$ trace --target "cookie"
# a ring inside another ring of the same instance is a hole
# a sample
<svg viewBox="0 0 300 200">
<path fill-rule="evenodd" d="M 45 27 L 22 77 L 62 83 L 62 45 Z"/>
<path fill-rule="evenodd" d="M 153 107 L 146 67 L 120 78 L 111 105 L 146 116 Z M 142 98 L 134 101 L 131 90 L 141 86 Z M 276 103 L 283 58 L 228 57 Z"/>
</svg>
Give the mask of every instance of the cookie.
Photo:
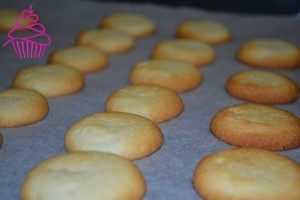
<svg viewBox="0 0 300 200">
<path fill-rule="evenodd" d="M 15 21 L 16 23 L 17 18 L 21 17 L 22 13 L 20 10 L 12 8 L 0 8 L 0 31 L 2 31 L 6 32 L 16 27 Z M 29 20 L 22 20 L 24 19 L 20 20 L 19 19 L 18 24 L 21 26 L 26 26 L 31 24 L 31 21 Z"/>
<path fill-rule="evenodd" d="M 45 118 L 48 113 L 48 106 L 47 99 L 43 95 L 38 92 L 34 90 L 26 89 L 9 89 L 0 92 L 0 127 L 8 128 L 9 127 L 17 127 L 35 123 Z"/>
<path fill-rule="evenodd" d="M 67 95 L 78 92 L 83 89 L 84 85 L 84 79 L 82 73 L 74 68 L 70 67 L 66 65 L 58 64 L 47 64 L 49 65 L 44 65 L 25 68 L 19 71 L 16 75 L 13 80 L 13 88 L 25 88 L 32 89 L 36 90 L 41 93 L 46 97 L 50 98 L 51 97 L 55 97 Z"/>
<path fill-rule="evenodd" d="M 266 150 L 251 148 L 234 148 L 226 150 L 207 156 L 199 162 L 194 172 L 193 183 L 196 191 L 205 199 L 223 200 L 226 199 L 236 199 L 251 200 L 255 199 L 266 200 L 296 200 L 300 199 L 300 165 L 287 157 Z"/>
<path fill-rule="evenodd" d="M 300 66 L 300 49 L 295 45 L 286 41 L 275 39 L 254 39 L 256 40 L 251 40 L 246 43 L 239 48 L 237 52 L 237 58 L 242 62 L 249 65 L 260 67 L 279 69 L 291 69 L 296 68 Z"/>
<path fill-rule="evenodd" d="M 134 46 L 134 42 L 135 44 L 133 37 L 125 33 L 116 30 L 105 28 L 107 29 L 92 29 L 81 32 L 77 38 L 77 44 L 80 45 L 86 45 L 98 48 L 99 49 L 108 54 L 113 54 L 122 53 L 131 50 Z"/>
<path fill-rule="evenodd" d="M 201 84 L 202 80 L 202 73 L 195 68 L 192 64 L 182 61 L 166 59 L 157 59 L 153 60 L 149 60 L 138 63 L 135 67 L 131 70 L 129 78 L 131 83 L 136 84 L 152 84 L 164 87 L 172 90 L 176 92 L 183 92 L 188 91 L 194 89 Z"/>
<path fill-rule="evenodd" d="M 48 63 L 53 64 L 61 64 L 68 65 L 75 68 L 84 73 L 86 73 L 98 71 L 104 69 L 108 64 L 108 59 L 106 54 L 102 51 L 94 47 L 86 46 L 74 46 L 72 47 L 65 48 L 54 52 L 49 56 Z"/>
<path fill-rule="evenodd" d="M 139 200 L 143 198 L 146 190 L 146 184 L 143 176 L 139 169 L 130 161 L 114 154 L 101 152 L 72 152 L 74 153 L 61 154 L 48 159 L 35 166 L 26 177 L 21 188 L 21 200 L 28 200 L 36 199 L 43 200 L 78 200 L 89 199 L 106 200 L 110 199 L 121 200 Z"/>
<path fill-rule="evenodd" d="M 173 91 L 158 86 L 147 84 L 142 84 L 138 85 L 133 85 L 122 88 L 112 93 L 107 99 L 105 105 L 106 111 L 111 112 L 126 112 L 135 114 L 140 115 L 149 119 L 155 122 L 162 122 L 174 118 L 180 114 L 183 110 L 183 103 L 180 97 Z"/>
<path fill-rule="evenodd" d="M 201 41 L 212 45 L 225 43 L 231 40 L 232 37 L 230 32 L 228 28 L 221 24 L 217 22 L 205 20 L 195 20 L 191 21 L 188 21 L 183 23 L 178 26 L 177 31 L 177 36 L 180 38 L 191 39 Z"/>
<path fill-rule="evenodd" d="M 109 15 L 104 18 L 100 25 L 101 28 L 109 28 L 124 32 L 134 37 L 143 37 L 152 34 L 155 30 L 155 25 L 153 21 L 143 16 L 137 14 L 129 13 L 116 13 Z"/>
<path fill-rule="evenodd" d="M 190 63 L 197 67 L 200 66 L 206 65 L 211 63 L 215 60 L 216 56 L 215 52 L 214 51 L 209 45 L 202 42 L 186 39 L 177 39 L 175 40 L 168 40 L 160 43 L 155 46 L 152 52 L 152 58 L 161 59 L 171 59 L 185 61 Z"/>
<path fill-rule="evenodd" d="M 65 146 L 69 152 L 80 151 L 100 151 L 113 153 L 131 160 L 134 160 L 146 157 L 158 150 L 161 146 L 163 142 L 163 136 L 159 127 L 150 120 L 141 116 L 129 113 L 125 113 L 111 112 L 113 113 L 104 112 L 102 113 L 97 113 L 81 119 L 70 127 L 65 137 Z"/>
<path fill-rule="evenodd" d="M 246 71 L 239 72 L 231 76 L 228 80 L 226 84 L 226 89 L 228 93 L 235 97 L 248 101 L 255 103 L 272 104 L 284 104 L 293 102 L 297 100 L 299 92 L 299 87 L 295 81 L 286 76 L 276 73 L 267 71 L 257 70 L 248 70 Z"/>
<path fill-rule="evenodd" d="M 210 123 L 210 130 L 219 139 L 231 145 L 245 147 L 253 147 L 276 151 L 283 151 L 299 147 L 300 145 L 300 119 L 289 112 L 272 106 L 258 104 L 242 104 L 228 107 L 221 110 L 215 114 Z"/>
</svg>

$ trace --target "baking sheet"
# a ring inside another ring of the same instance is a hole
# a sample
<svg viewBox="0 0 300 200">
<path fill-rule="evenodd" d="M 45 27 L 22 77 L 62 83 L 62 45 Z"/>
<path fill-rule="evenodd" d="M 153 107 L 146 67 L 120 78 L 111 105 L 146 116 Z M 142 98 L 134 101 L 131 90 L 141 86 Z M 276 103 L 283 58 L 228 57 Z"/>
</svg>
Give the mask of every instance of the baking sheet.
<svg viewBox="0 0 300 200">
<path fill-rule="evenodd" d="M 72 0 L 58 1 L 39 1 L 1 0 L 0 7 L 8 6 L 23 9 L 28 8 L 31 2 L 35 4 L 33 8 L 40 18 L 53 42 L 47 49 L 45 55 L 42 59 L 18 59 L 14 54 L 11 48 L 0 46 L 0 91 L 11 87 L 11 81 L 17 71 L 28 66 L 38 65 L 47 63 L 47 56 L 52 51 L 73 45 L 76 37 L 80 31 L 97 27 L 105 15 L 115 12 L 131 12 L 143 15 L 153 20 L 157 25 L 157 31 L 153 36 L 137 39 L 135 48 L 127 53 L 109 56 L 110 64 L 108 68 L 100 72 L 85 75 L 85 89 L 79 93 L 63 97 L 49 99 L 50 112 L 44 120 L 32 125 L 16 128 L 1 128 L 5 143 L 0 150 L 0 199 L 15 200 L 20 198 L 20 188 L 25 176 L 33 166 L 52 156 L 66 152 L 64 145 L 64 136 L 69 126 L 80 119 L 95 112 L 101 112 L 105 110 L 104 103 L 109 94 L 118 89 L 129 85 L 128 77 L 130 69 L 138 62 L 148 59 L 153 48 L 158 42 L 174 38 L 176 25 L 187 20 L 200 19 L 214 20 L 223 24 L 232 31 L 233 39 L 230 43 L 213 47 L 217 54 L 217 62 L 198 69 L 203 73 L 204 81 L 201 86 L 190 92 L 180 94 L 185 106 L 183 113 L 175 119 L 159 124 L 164 134 L 164 144 L 158 152 L 146 158 L 134 161 L 144 174 L 147 184 L 147 191 L 144 200 L 164 200 L 201 199 L 194 190 L 192 184 L 193 170 L 198 163 L 204 156 L 233 147 L 220 141 L 209 132 L 209 124 L 213 115 L 221 108 L 245 102 L 228 95 L 224 89 L 224 85 L 229 76 L 236 72 L 254 68 L 241 63 L 235 60 L 235 51 L 242 44 L 250 39 L 257 38 L 275 38 L 287 40 L 300 46 L 300 21 L 290 16 L 239 15 L 235 14 L 207 12 L 199 9 L 184 7 L 170 7 L 147 4 L 120 4 Z M 289 111 L 300 117 L 300 100 L 292 104 L 275 106 Z M 300 69 L 294 70 L 270 70 L 287 75 L 300 84 Z M 300 163 L 300 148 L 278 153 L 289 157 Z M 2 45 L 7 39 L 7 35 L 1 32 L 0 41 Z"/>
</svg>

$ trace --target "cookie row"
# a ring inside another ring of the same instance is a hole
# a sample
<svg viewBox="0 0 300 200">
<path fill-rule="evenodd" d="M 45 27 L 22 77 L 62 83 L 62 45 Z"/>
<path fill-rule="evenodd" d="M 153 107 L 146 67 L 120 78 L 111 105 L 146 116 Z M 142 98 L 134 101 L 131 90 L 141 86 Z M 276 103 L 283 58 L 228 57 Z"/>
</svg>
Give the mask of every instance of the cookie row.
<svg viewBox="0 0 300 200">
<path fill-rule="evenodd" d="M 25 91 L 16 89 L 32 89 L 37 91 L 47 98 L 57 97 L 72 94 L 78 92 L 84 88 L 84 78 L 83 73 L 88 73 L 103 70 L 109 63 L 107 54 L 126 51 L 133 47 L 134 41 L 132 36 L 116 30 L 119 27 L 113 23 L 116 17 L 124 19 L 126 18 L 131 26 L 127 26 L 128 32 L 132 31 L 140 36 L 150 34 L 148 27 L 146 33 L 144 29 L 138 29 L 140 23 L 148 22 L 149 20 L 143 17 L 129 14 L 116 14 L 111 16 L 113 29 L 109 29 L 110 16 L 102 23 L 108 28 L 91 31 L 85 31 L 78 36 L 77 40 L 78 45 L 62 49 L 52 52 L 48 59 L 48 64 L 44 65 L 24 68 L 17 73 L 13 79 L 12 84 L 13 88 L 17 88 L 12 91 L 9 90 L 0 92 L 0 104 L 5 112 L 12 110 L 16 112 L 12 115 L 0 114 L 1 122 L 0 127 L 13 127 L 31 124 L 43 119 L 47 114 L 48 106 L 44 98 L 44 108 L 38 107 L 31 112 L 31 117 L 27 117 L 22 114 L 26 107 L 32 108 L 31 104 L 35 104 L 35 101 L 40 101 L 40 99 L 35 100 L 30 104 L 28 98 L 32 95 L 28 94 L 24 95 Z M 8 15 L 5 19 L 9 22 L 16 18 L 19 13 L 17 10 L 4 10 Z M 21 105 L 20 102 L 15 102 L 15 95 L 23 95 L 24 103 L 15 110 L 14 104 Z M 123 43 L 130 42 L 130 48 Z M 154 30 L 152 21 L 149 26 Z M 5 102 L 12 102 L 6 105 Z M 12 94 L 12 96 L 7 95 L 7 93 Z M 112 48 L 106 49 L 101 47 Z"/>
<path fill-rule="evenodd" d="M 35 196 L 50 199 L 87 199 L 91 198 L 104 199 L 142 199 L 146 191 L 146 184 L 143 175 L 135 165 L 130 160 L 142 158 L 156 151 L 163 144 L 163 136 L 159 127 L 151 120 L 136 114 L 121 112 L 102 112 L 88 116 L 72 125 L 68 130 L 65 137 L 65 145 L 69 153 L 55 156 L 37 165 L 27 176 L 24 181 L 21 193 L 22 199 L 31 199 Z M 78 35 L 77 44 L 86 46 L 85 48 L 95 48 L 102 51 L 106 54 L 119 53 L 126 51 L 133 47 L 133 38 L 125 33 L 116 31 L 113 29 L 124 28 L 135 37 L 142 37 L 146 32 L 142 33 L 147 26 L 138 31 L 141 17 L 133 15 L 120 15 L 116 14 L 104 19 L 101 29 L 85 31 Z M 48 60 L 52 63 L 66 64 L 79 69 L 85 64 L 91 66 L 92 64 L 87 63 L 90 59 L 80 61 L 77 57 L 82 57 L 83 52 L 80 46 L 61 50 L 53 53 Z M 154 94 L 155 98 L 162 94 L 163 101 L 161 107 L 168 105 L 173 99 L 164 98 L 170 94 L 173 95 L 172 92 L 162 90 L 156 91 L 155 89 Z M 130 47 L 123 48 L 122 39 L 130 38 Z M 38 182 L 45 186 L 38 189 L 31 189 Z M 133 29 L 127 28 L 131 26 L 123 27 L 123 23 L 128 23 L 133 25 Z M 120 28 L 118 23 L 119 16 L 123 20 Z M 55 175 L 61 174 L 59 180 Z M 92 55 L 89 52 L 85 57 Z"/>
</svg>

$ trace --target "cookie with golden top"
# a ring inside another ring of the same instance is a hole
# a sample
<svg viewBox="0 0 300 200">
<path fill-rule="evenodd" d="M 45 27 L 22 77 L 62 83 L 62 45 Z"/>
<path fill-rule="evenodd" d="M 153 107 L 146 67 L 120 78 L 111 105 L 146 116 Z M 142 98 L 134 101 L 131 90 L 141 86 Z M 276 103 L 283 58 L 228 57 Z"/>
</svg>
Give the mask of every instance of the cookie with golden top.
<svg viewBox="0 0 300 200">
<path fill-rule="evenodd" d="M 226 89 L 228 93 L 235 97 L 248 101 L 255 103 L 272 104 L 284 104 L 293 102 L 298 99 L 299 91 L 299 87 L 296 82 L 288 77 L 274 72 L 258 70 L 249 70 L 245 71 L 239 72 L 231 76 L 228 80 L 226 84 Z"/>
<path fill-rule="evenodd" d="M 209 45 L 202 42 L 197 41 L 188 39 L 176 39 L 174 40 L 170 40 L 164 41 L 160 43 L 155 46 L 152 52 L 152 58 L 159 59 L 171 59 L 185 61 L 190 63 L 197 67 L 200 66 L 206 65 L 211 63 L 215 60 L 216 56 L 216 55 L 213 49 Z"/>
<path fill-rule="evenodd" d="M 155 123 L 148 119 L 141 116 L 129 113 L 110 112 L 104 112 L 102 113 L 98 113 L 85 117 L 72 125 L 67 132 L 65 136 L 65 146 L 69 152 L 80 151 L 96 151 L 109 152 L 126 158 L 130 160 L 134 160 L 143 158 L 149 156 L 160 148 L 163 142 L 163 136 L 161 130 Z"/>
<path fill-rule="evenodd" d="M 162 122 L 174 118 L 180 114 L 183 110 L 183 103 L 179 95 L 173 91 L 162 87 L 148 84 L 141 84 L 137 85 L 133 85 L 122 88 L 112 93 L 107 99 L 105 105 L 106 111 L 111 112 L 126 112 L 135 114 L 140 115 L 149 119 L 155 122 Z"/>
<path fill-rule="evenodd" d="M 101 28 L 109 28 L 124 32 L 134 37 L 143 37 L 151 34 L 155 31 L 156 27 L 153 21 L 146 17 L 138 14 L 130 13 L 115 13 L 109 15 L 104 18 L 100 25 Z"/>
<path fill-rule="evenodd" d="M 36 90 L 41 93 L 46 97 L 50 98 L 51 97 L 56 97 L 60 96 L 69 95 L 78 92 L 83 89 L 84 85 L 84 78 L 82 73 L 76 69 L 72 67 L 66 65 L 60 64 L 50 64 L 46 65 L 43 65 L 24 68 L 17 73 L 13 80 L 13 88 L 23 88 L 32 89 Z"/>
<path fill-rule="evenodd" d="M 40 163 L 31 170 L 24 180 L 21 191 L 21 200 L 28 200 L 36 199 L 43 200 L 78 200 L 89 199 L 106 200 L 110 199 L 119 200 L 141 200 L 145 194 L 146 188 L 146 184 L 143 175 L 137 167 L 130 161 L 114 154 L 101 152 L 73 152 L 71 153 L 63 154 L 52 157 Z"/>
<path fill-rule="evenodd" d="M 254 199 L 265 200 L 296 200 L 300 199 L 300 168 L 299 164 L 287 157 L 266 150 L 251 148 L 233 148 L 209 155 L 200 161 L 194 171 L 193 183 L 196 191 L 205 199 L 223 200 L 226 199 L 237 199 L 250 200 Z"/>
<path fill-rule="evenodd" d="M 237 58 L 242 62 L 249 65 L 260 67 L 279 69 L 292 69 L 296 68 L 300 66 L 300 51 L 299 47 L 289 42 L 277 39 L 255 39 L 247 42 L 240 47 L 237 52 Z"/>
<path fill-rule="evenodd" d="M 9 89 L 0 92 L 0 127 L 17 127 L 35 123 L 45 118 L 48 113 L 48 104 L 47 100 L 43 95 L 38 92 L 34 90 L 26 89 Z"/>
<path fill-rule="evenodd" d="M 108 58 L 106 54 L 102 51 L 94 47 L 86 46 L 81 45 L 83 46 L 75 46 L 62 49 L 55 51 L 49 56 L 48 63 L 53 64 L 61 64 L 68 65 L 75 68 L 84 73 L 94 72 L 97 71 L 104 69 L 108 64 Z"/>
<path fill-rule="evenodd" d="M 235 146 L 248 147 L 253 147 L 276 151 L 283 151 L 299 147 L 300 145 L 300 119 L 296 116 L 289 112 L 272 106 L 260 104 L 241 104 L 239 105 L 234 105 L 223 109 L 216 113 L 213 117 L 210 124 L 210 129 L 213 134 L 222 141 Z"/>
<path fill-rule="evenodd" d="M 81 32 L 77 38 L 77 42 L 75 42 L 79 45 L 86 45 L 98 48 L 107 54 L 114 54 L 126 52 L 130 50 L 134 47 L 135 42 L 132 36 L 131 36 L 127 34 L 116 30 L 105 28 L 102 29 L 92 29 Z"/>
<path fill-rule="evenodd" d="M 202 80 L 202 73 L 190 63 L 182 61 L 167 59 L 155 59 L 153 60 L 149 60 L 138 63 L 135 67 L 131 70 L 129 78 L 131 83 L 136 84 L 152 84 L 161 86 L 172 90 L 178 92 L 182 92 L 189 91 L 196 88 L 201 84 Z"/>
<path fill-rule="evenodd" d="M 225 43 L 230 41 L 232 37 L 232 36 L 228 28 L 221 24 L 217 22 L 205 20 L 194 20 L 192 21 L 188 21 L 183 23 L 178 26 L 177 31 L 177 35 L 179 38 L 183 38 L 197 40 L 207 43 L 212 45 Z"/>
</svg>

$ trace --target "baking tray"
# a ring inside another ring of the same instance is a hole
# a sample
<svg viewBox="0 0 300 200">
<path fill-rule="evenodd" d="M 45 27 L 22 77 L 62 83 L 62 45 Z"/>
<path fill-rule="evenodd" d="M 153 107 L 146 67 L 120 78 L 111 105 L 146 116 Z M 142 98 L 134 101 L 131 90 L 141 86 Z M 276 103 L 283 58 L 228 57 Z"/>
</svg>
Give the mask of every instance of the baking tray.
<svg viewBox="0 0 300 200">
<path fill-rule="evenodd" d="M 64 136 L 69 126 L 80 119 L 93 113 L 105 111 L 104 103 L 106 99 L 113 91 L 129 85 L 128 77 L 131 69 L 136 63 L 150 58 L 153 47 L 158 43 L 165 40 L 175 38 L 175 31 L 178 24 L 187 20 L 200 19 L 213 20 L 223 24 L 229 28 L 233 35 L 233 40 L 229 43 L 213 46 L 217 56 L 216 62 L 198 69 L 203 73 L 204 80 L 201 86 L 192 91 L 180 94 L 185 106 L 183 113 L 176 118 L 160 124 L 159 125 L 164 135 L 164 143 L 160 150 L 152 155 L 143 159 L 134 161 L 143 173 L 147 183 L 147 191 L 144 200 L 178 200 L 187 199 L 192 200 L 201 199 L 194 190 L 192 183 L 193 172 L 198 162 L 205 156 L 225 149 L 232 148 L 232 146 L 220 141 L 210 133 L 209 128 L 210 120 L 217 111 L 225 107 L 245 102 L 227 94 L 224 89 L 224 85 L 229 76 L 236 72 L 255 68 L 239 62 L 235 59 L 235 52 L 239 46 L 250 39 L 259 38 L 276 38 L 286 40 L 300 46 L 300 21 L 291 16 L 261 15 L 247 15 L 211 12 L 189 7 L 171 7 L 148 4 L 142 4 L 110 3 L 72 0 L 56 1 L 40 1 L 34 2 L 34 10 L 39 16 L 53 42 L 47 49 L 45 55 L 42 59 L 18 59 L 11 49 L 7 47 L 0 47 L 0 90 L 10 88 L 12 80 L 17 71 L 28 66 L 41 65 L 47 63 L 47 57 L 52 51 L 74 45 L 77 35 L 84 30 L 98 27 L 104 16 L 116 12 L 129 12 L 141 14 L 153 20 L 157 26 L 157 30 L 154 35 L 136 40 L 135 48 L 127 53 L 109 56 L 110 64 L 105 70 L 85 75 L 85 87 L 83 91 L 73 95 L 49 99 L 50 112 L 45 119 L 35 124 L 16 128 L 0 128 L 4 138 L 4 143 L 0 151 L 0 199 L 13 200 L 20 199 L 20 188 L 25 177 L 32 167 L 51 156 L 66 152 L 64 145 Z M 29 8 L 30 2 L 17 0 L 1 0 L 0 7 Z M 300 104 L 299 100 L 291 104 L 274 106 L 287 110 L 300 117 Z M 300 69 L 293 70 L 271 70 L 288 76 L 300 84 Z M 300 163 L 300 148 L 278 153 L 289 157 Z M 7 39 L 7 33 L 0 33 L 0 40 L 2 45 Z"/>
</svg>

